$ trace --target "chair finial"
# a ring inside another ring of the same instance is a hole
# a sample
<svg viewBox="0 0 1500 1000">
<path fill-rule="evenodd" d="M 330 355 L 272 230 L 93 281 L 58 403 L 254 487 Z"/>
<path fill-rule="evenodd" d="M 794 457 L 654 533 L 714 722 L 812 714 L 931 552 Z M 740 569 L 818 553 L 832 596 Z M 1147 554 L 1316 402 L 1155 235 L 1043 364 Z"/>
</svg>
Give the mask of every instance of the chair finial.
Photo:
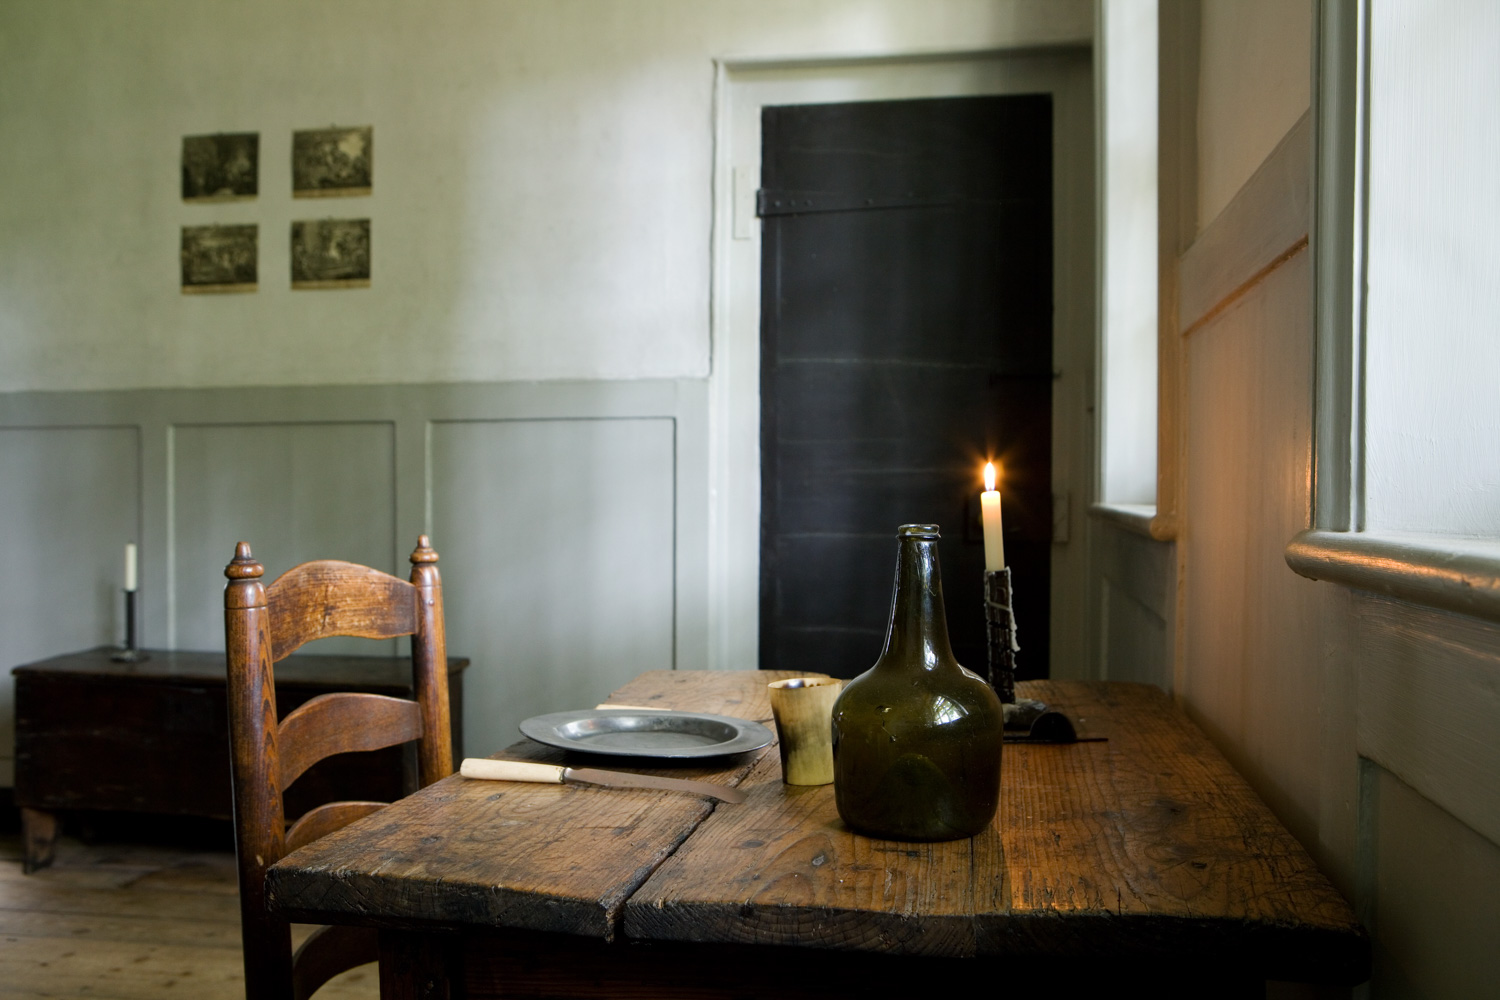
<svg viewBox="0 0 1500 1000">
<path fill-rule="evenodd" d="M 242 541 L 237 543 L 235 557 L 225 568 L 225 576 L 231 580 L 246 579 L 260 579 L 264 573 L 264 568 L 252 555 L 249 543 Z"/>
<path fill-rule="evenodd" d="M 417 546 L 410 556 L 410 561 L 413 565 L 430 564 L 438 562 L 439 556 L 431 546 L 429 536 L 425 534 L 420 534 L 418 539 Z"/>
</svg>

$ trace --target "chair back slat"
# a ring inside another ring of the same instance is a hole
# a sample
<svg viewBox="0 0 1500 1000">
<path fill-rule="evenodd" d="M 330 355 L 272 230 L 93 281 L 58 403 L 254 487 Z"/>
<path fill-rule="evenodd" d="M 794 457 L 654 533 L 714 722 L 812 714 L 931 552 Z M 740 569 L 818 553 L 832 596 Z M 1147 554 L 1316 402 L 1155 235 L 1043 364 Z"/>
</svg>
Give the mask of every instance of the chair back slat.
<svg viewBox="0 0 1500 1000">
<path fill-rule="evenodd" d="M 387 804 L 379 802 L 346 800 L 327 803 L 308 811 L 289 827 L 285 834 L 286 852 L 290 853 L 365 816 L 384 809 Z"/>
<path fill-rule="evenodd" d="M 419 739 L 424 732 L 417 702 L 368 693 L 337 692 L 320 695 L 301 705 L 280 722 L 277 733 L 280 765 L 280 790 L 284 791 L 304 772 L 319 761 L 339 753 L 374 750 Z"/>
<path fill-rule="evenodd" d="M 417 589 L 412 584 L 372 568 L 335 560 L 325 560 L 301 564 L 288 571 L 265 589 L 272 616 L 273 659 L 278 662 L 311 640 L 335 636 L 349 636 L 377 639 L 393 638 L 418 631 Z"/>
<path fill-rule="evenodd" d="M 293 959 L 292 1000 L 309 1000 L 319 988 L 335 976 L 355 966 L 379 960 L 379 933 L 375 928 L 344 925 L 319 926 L 298 948 Z"/>
</svg>

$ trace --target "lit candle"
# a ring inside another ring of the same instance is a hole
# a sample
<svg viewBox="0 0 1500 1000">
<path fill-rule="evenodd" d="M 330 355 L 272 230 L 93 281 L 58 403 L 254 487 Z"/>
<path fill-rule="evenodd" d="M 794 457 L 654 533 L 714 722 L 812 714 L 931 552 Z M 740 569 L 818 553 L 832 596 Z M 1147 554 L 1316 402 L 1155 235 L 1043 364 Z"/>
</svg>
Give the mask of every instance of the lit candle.
<svg viewBox="0 0 1500 1000">
<path fill-rule="evenodd" d="M 126 543 L 125 551 L 124 590 L 134 593 L 137 589 L 137 548 L 135 543 Z"/>
<path fill-rule="evenodd" d="M 1005 567 L 1002 527 L 1001 498 L 996 486 L 997 471 L 994 462 L 988 462 L 985 467 L 985 490 L 981 495 L 981 507 L 985 555 L 985 567 L 987 571 L 996 572 Z"/>
</svg>

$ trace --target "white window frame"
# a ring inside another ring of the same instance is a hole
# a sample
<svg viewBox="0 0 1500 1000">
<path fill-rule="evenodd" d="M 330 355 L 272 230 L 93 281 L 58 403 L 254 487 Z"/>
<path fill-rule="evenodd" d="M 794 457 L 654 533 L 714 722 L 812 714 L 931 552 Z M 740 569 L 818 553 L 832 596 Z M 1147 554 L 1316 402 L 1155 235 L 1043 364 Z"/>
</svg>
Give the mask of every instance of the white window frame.
<svg viewBox="0 0 1500 1000">
<path fill-rule="evenodd" d="M 1286 546 L 1286 561 L 1300 575 L 1454 612 L 1500 621 L 1500 539 L 1460 538 L 1438 534 L 1366 530 L 1364 513 L 1366 269 L 1368 220 L 1370 51 L 1369 0 L 1326 0 L 1318 7 L 1314 112 L 1315 125 L 1313 246 L 1316 359 L 1313 459 L 1314 496 L 1312 528 L 1297 535 Z"/>
</svg>

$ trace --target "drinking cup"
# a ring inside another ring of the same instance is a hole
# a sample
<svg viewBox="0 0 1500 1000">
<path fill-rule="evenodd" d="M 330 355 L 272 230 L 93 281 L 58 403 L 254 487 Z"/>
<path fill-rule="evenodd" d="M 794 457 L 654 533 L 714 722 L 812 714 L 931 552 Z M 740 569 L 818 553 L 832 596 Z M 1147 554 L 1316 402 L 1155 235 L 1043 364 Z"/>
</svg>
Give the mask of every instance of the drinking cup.
<svg viewBox="0 0 1500 1000">
<path fill-rule="evenodd" d="M 842 680 L 825 677 L 801 677 L 771 682 L 768 687 L 779 743 L 784 782 L 793 785 L 819 785 L 831 783 L 834 778 L 832 747 L 832 710 L 842 688 Z"/>
</svg>

